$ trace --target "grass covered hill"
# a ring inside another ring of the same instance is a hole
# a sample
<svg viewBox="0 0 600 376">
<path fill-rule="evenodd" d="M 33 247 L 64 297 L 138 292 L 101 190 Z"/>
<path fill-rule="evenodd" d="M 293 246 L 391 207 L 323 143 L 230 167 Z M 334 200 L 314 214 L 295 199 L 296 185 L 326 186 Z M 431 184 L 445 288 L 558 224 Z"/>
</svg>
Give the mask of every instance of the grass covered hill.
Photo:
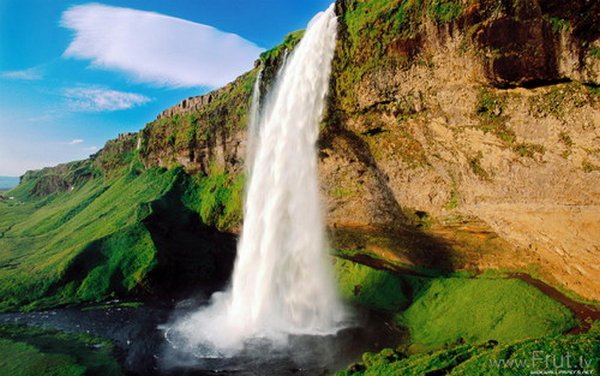
<svg viewBox="0 0 600 376">
<path fill-rule="evenodd" d="M 356 263 L 342 257 L 336 258 L 335 265 L 340 290 L 346 301 L 379 311 L 386 320 L 405 331 L 405 335 L 396 348 L 386 348 L 378 352 L 365 352 L 360 362 L 350 365 L 347 370 L 339 372 L 339 376 L 364 375 L 523 375 L 535 372 L 587 372 L 594 375 L 600 365 L 600 321 L 595 321 L 589 330 L 578 334 L 565 334 L 579 324 L 571 311 L 536 288 L 520 280 L 494 273 L 472 276 L 460 273 L 441 275 L 432 270 L 413 273 L 400 273 Z"/>
<path fill-rule="evenodd" d="M 91 375 L 108 375 L 115 376 L 124 374 L 120 366 L 114 358 L 113 347 L 111 343 L 102 339 L 80 334 L 69 334 L 32 328 L 1 325 L 0 330 L 0 374 L 15 376 L 54 375 L 68 376 Z"/>
<path fill-rule="evenodd" d="M 17 309 L 33 309 L 52 306 L 102 300 L 115 296 L 159 294 L 171 288 L 218 281 L 225 278 L 231 263 L 233 242 L 232 236 L 202 224 L 198 211 L 200 206 L 199 197 L 208 187 L 197 182 L 178 168 L 169 170 L 157 167 L 143 169 L 134 151 L 127 162 L 123 157 L 113 171 L 101 168 L 102 153 L 95 159 L 66 165 L 27 175 L 22 184 L 10 192 L 17 200 L 0 202 L 0 310 Z M 202 203 L 205 213 L 211 213 L 211 206 L 220 204 L 214 200 L 210 203 Z M 207 192 L 206 199 L 216 192 Z"/>
</svg>

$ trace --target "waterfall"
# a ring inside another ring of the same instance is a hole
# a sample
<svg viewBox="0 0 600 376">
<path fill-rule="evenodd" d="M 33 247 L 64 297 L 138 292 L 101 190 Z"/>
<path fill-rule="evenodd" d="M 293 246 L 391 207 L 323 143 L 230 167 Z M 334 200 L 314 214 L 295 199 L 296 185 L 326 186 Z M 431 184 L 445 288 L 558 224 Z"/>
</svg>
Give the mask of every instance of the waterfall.
<svg viewBox="0 0 600 376">
<path fill-rule="evenodd" d="M 249 134 L 250 177 L 247 189 L 243 229 L 238 245 L 238 254 L 229 291 L 213 295 L 211 305 L 180 322 L 174 329 L 177 333 L 185 335 L 189 345 L 203 348 L 204 356 L 212 351 L 216 357 L 239 349 L 251 338 L 265 338 L 274 343 L 284 342 L 290 334 L 322 335 L 334 333 L 345 315 L 338 297 L 326 253 L 327 245 L 319 191 L 316 142 L 319 134 L 319 125 L 324 109 L 336 39 L 337 20 L 332 6 L 312 18 L 301 41 L 287 59 L 277 76 L 272 89 L 259 110 L 258 97 L 259 77 L 256 84 L 252 119 Z"/>
<path fill-rule="evenodd" d="M 327 332 L 335 324 L 337 311 L 335 290 L 324 253 L 326 246 L 317 175 L 317 158 L 315 148 L 327 90 L 335 42 L 337 24 L 333 7 L 313 18 L 306 33 L 277 78 L 272 94 L 267 100 L 258 124 L 259 130 L 251 178 L 248 189 L 243 231 L 238 248 L 238 254 L 233 277 L 231 306 L 228 314 L 242 332 L 260 331 L 293 332 Z"/>
<path fill-rule="evenodd" d="M 258 133 L 260 117 L 260 88 L 262 76 L 262 67 L 257 76 L 253 88 L 251 105 L 247 136 L 246 166 L 248 175 L 251 175 L 256 147 L 258 140 Z"/>
</svg>

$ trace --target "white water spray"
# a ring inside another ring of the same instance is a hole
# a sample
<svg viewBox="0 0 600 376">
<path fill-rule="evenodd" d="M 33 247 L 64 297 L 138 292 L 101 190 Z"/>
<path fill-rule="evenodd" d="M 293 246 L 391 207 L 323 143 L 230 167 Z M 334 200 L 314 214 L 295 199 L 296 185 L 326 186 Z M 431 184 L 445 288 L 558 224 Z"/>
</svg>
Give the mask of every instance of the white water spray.
<svg viewBox="0 0 600 376">
<path fill-rule="evenodd" d="M 222 356 L 240 350 L 246 340 L 254 338 L 268 338 L 272 342 L 284 342 L 289 334 L 330 334 L 336 332 L 345 316 L 336 289 L 325 252 L 327 247 L 319 193 L 316 144 L 319 131 L 319 123 L 324 109 L 337 33 L 337 20 L 332 6 L 324 12 L 317 14 L 310 23 L 303 37 L 278 75 L 272 91 L 267 98 L 260 115 L 256 117 L 250 127 L 249 155 L 252 163 L 242 233 L 230 291 L 213 295 L 211 305 L 179 323 L 172 329 L 185 336 L 191 346 L 201 347 L 205 357 L 211 351 L 214 356 Z M 259 114 L 257 101 L 254 111 Z"/>
</svg>

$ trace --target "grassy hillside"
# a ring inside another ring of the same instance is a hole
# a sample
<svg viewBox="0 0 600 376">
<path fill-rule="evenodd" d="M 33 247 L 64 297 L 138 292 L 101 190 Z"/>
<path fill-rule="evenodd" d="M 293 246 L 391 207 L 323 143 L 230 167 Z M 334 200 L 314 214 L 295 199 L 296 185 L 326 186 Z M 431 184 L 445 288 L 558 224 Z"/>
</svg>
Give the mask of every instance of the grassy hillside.
<svg viewBox="0 0 600 376">
<path fill-rule="evenodd" d="M 335 263 L 341 293 L 347 301 L 375 309 L 393 318 L 396 325 L 407 332 L 407 336 L 395 349 L 387 348 L 378 353 L 364 353 L 361 362 L 353 365 L 337 375 L 436 375 L 440 374 L 463 375 L 519 375 L 545 368 L 541 359 L 532 364 L 532 353 L 554 356 L 560 365 L 560 356 L 569 353 L 577 361 L 581 355 L 589 362 L 581 366 L 575 364 L 571 369 L 592 371 L 597 370 L 600 353 L 600 327 L 596 324 L 587 334 L 562 335 L 576 324 L 573 314 L 566 308 L 521 280 L 462 276 L 428 276 L 402 275 L 384 270 L 380 270 L 338 258 Z"/>
<path fill-rule="evenodd" d="M 30 177 L 11 192 L 18 200 L 0 202 L 0 310 L 21 308 L 30 309 L 89 301 L 98 301 L 117 295 L 157 293 L 185 280 L 204 282 L 213 280 L 217 275 L 217 260 L 230 258 L 231 237 L 221 234 L 201 224 L 199 211 L 219 213 L 210 205 L 217 205 L 209 192 L 204 192 L 206 184 L 198 184 L 202 179 L 194 181 L 179 168 L 169 170 L 162 168 L 137 169 L 136 158 L 132 158 L 128 167 L 106 172 L 95 171 L 96 176 L 44 196 L 35 191 L 47 175 Z M 67 180 L 74 172 L 67 168 L 55 178 Z M 91 160 L 85 168 L 91 170 L 98 169 Z"/>
<path fill-rule="evenodd" d="M 113 353 L 113 347 L 109 342 L 89 336 L 63 333 L 23 327 L 8 326 L 2 325 L 0 329 L 0 374 L 15 376 L 33 376 L 46 375 L 67 376 L 90 375 L 122 375 L 121 368 L 114 358 Z"/>
<path fill-rule="evenodd" d="M 485 375 L 504 376 L 537 374 L 595 374 L 598 370 L 600 351 L 600 333 L 597 329 L 587 334 L 560 336 L 551 336 L 540 339 L 523 340 L 504 345 L 491 341 L 474 345 L 460 345 L 450 349 L 410 356 L 393 349 L 386 349 L 378 353 L 365 353 L 361 363 L 355 364 L 348 370 L 336 373 L 340 376 L 361 375 L 369 376 L 392 375 L 462 375 L 466 376 Z"/>
<path fill-rule="evenodd" d="M 389 271 L 379 270 L 344 259 L 336 259 L 335 265 L 342 296 L 347 300 L 392 315 L 396 324 L 407 329 L 410 336 L 410 352 L 421 352 L 459 343 L 476 343 L 488 340 L 493 340 L 503 343 L 515 340 L 561 334 L 575 326 L 576 322 L 569 310 L 523 281 L 511 279 L 470 278 L 466 276 L 424 276 L 400 275 Z"/>
</svg>

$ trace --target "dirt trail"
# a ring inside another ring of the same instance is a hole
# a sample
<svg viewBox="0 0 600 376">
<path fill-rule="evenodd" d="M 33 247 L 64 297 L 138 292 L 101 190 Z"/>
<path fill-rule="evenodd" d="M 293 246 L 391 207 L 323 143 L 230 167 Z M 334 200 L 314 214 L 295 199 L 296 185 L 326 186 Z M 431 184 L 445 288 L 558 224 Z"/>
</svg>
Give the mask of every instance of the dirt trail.
<svg viewBox="0 0 600 376">
<path fill-rule="evenodd" d="M 542 281 L 534 278 L 527 274 L 523 273 L 512 273 L 510 276 L 521 280 L 535 287 L 548 296 L 562 304 L 571 310 L 579 321 L 579 325 L 568 332 L 570 334 L 586 333 L 590 328 L 593 321 L 600 320 L 600 310 L 592 306 L 577 302 L 568 297 L 558 290 Z"/>
</svg>

